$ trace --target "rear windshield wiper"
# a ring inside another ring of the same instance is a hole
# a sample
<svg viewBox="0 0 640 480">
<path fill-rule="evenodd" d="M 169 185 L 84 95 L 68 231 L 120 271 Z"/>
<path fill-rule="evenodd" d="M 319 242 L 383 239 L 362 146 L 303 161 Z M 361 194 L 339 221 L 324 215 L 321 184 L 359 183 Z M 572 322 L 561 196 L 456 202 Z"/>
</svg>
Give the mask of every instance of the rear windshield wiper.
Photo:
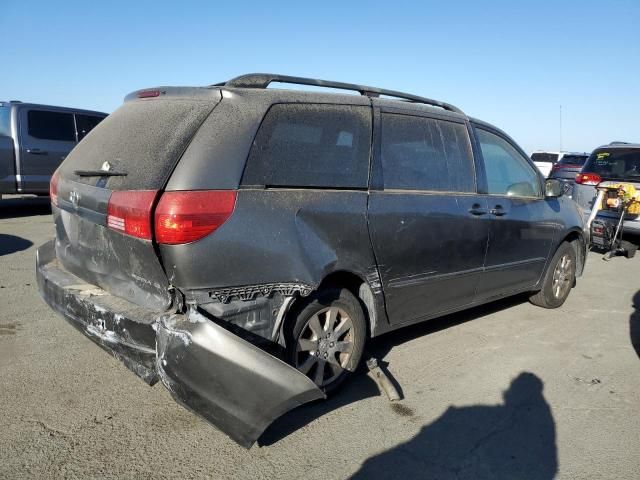
<svg viewBox="0 0 640 480">
<path fill-rule="evenodd" d="M 73 173 L 78 176 L 83 177 L 94 177 L 101 176 L 106 177 L 121 176 L 125 176 L 129 175 L 125 172 L 118 172 L 112 171 L 114 172 L 99 170 L 75 170 Z"/>
</svg>

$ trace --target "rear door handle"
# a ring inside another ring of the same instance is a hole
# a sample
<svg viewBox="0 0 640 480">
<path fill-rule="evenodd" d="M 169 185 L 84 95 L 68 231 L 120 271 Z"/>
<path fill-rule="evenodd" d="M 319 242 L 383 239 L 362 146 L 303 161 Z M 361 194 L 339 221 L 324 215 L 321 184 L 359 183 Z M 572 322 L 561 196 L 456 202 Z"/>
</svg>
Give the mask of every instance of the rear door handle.
<svg viewBox="0 0 640 480">
<path fill-rule="evenodd" d="M 487 213 L 487 210 L 483 209 L 480 204 L 473 204 L 471 208 L 468 210 L 470 214 L 478 216 L 483 215 Z"/>
<path fill-rule="evenodd" d="M 37 155 L 43 155 L 47 154 L 47 151 L 36 148 L 32 149 L 27 149 L 26 152 L 30 154 Z"/>
<path fill-rule="evenodd" d="M 506 214 L 507 213 L 505 209 L 500 205 L 496 205 L 493 209 L 489 210 L 491 211 L 489 212 L 495 216 L 502 216 Z"/>
</svg>

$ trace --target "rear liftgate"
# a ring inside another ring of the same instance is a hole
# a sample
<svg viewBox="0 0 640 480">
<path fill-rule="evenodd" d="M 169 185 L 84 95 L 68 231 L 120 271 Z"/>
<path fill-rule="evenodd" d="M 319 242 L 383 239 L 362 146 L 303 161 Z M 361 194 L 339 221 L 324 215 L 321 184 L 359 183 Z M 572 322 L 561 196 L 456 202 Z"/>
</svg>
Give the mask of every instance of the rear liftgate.
<svg viewBox="0 0 640 480">
<path fill-rule="evenodd" d="M 249 448 L 275 419 L 288 411 L 309 401 L 325 398 L 324 393 L 307 377 L 294 368 L 223 328 L 194 310 L 190 310 L 187 314 L 164 316 L 158 322 L 156 346 L 157 367 L 161 380 L 176 401 L 202 417 L 225 433 L 240 445 Z"/>
</svg>

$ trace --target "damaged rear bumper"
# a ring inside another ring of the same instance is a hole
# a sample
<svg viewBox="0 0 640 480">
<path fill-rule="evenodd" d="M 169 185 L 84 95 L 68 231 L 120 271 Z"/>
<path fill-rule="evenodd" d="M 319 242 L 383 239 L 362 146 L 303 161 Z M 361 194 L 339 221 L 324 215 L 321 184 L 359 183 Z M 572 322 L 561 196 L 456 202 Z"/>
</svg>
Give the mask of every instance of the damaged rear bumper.
<svg viewBox="0 0 640 480">
<path fill-rule="evenodd" d="M 136 306 L 127 301 L 109 294 L 100 288 L 86 283 L 63 268 L 56 257 L 54 241 L 50 241 L 41 246 L 36 253 L 36 275 L 40 294 L 49 306 L 64 317 L 68 322 L 96 343 L 119 359 L 132 371 L 150 385 L 155 384 L 159 378 L 155 366 L 155 335 L 154 326 L 158 315 Z"/>
<path fill-rule="evenodd" d="M 244 340 L 195 311 L 191 311 L 186 315 L 174 315 L 162 318 L 158 325 L 157 336 L 157 348 L 158 370 L 163 384 L 168 388 L 175 400 L 197 413 L 224 432 L 242 446 L 250 447 L 271 422 L 289 410 L 310 401 L 324 398 L 324 395 L 310 379 L 282 361 Z"/>
<path fill-rule="evenodd" d="M 185 314 L 161 315 L 136 306 L 97 287 L 87 284 L 66 270 L 56 258 L 54 242 L 50 241 L 38 249 L 36 267 L 39 291 L 44 300 L 70 323 L 96 343 L 119 359 L 132 371 L 152 386 L 160 378 L 175 400 L 217 427 L 242 446 L 249 448 L 274 420 L 289 410 L 310 401 L 324 398 L 324 394 L 310 379 L 279 359 L 232 333 L 223 326 L 193 310 Z"/>
</svg>

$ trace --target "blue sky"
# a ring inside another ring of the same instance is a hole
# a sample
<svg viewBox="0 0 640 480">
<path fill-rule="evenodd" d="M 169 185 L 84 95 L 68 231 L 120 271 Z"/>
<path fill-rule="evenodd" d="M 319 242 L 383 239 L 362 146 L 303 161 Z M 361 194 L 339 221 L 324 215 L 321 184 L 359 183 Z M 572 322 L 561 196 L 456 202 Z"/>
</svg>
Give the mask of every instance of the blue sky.
<svg viewBox="0 0 640 480">
<path fill-rule="evenodd" d="M 640 1 L 463 1 L 273 2 L 110 1 L 106 2 L 3 0 L 0 21 L 3 66 L 0 78 L 0 98 L 82 107 L 110 112 L 120 105 L 125 94 L 138 88 L 160 85 L 208 85 L 247 72 L 273 72 L 353 82 L 407 91 L 454 103 L 470 115 L 493 123 L 511 134 L 526 150 L 560 148 L 559 108 L 562 104 L 562 147 L 571 150 L 588 150 L 612 140 L 640 141 Z"/>
</svg>

